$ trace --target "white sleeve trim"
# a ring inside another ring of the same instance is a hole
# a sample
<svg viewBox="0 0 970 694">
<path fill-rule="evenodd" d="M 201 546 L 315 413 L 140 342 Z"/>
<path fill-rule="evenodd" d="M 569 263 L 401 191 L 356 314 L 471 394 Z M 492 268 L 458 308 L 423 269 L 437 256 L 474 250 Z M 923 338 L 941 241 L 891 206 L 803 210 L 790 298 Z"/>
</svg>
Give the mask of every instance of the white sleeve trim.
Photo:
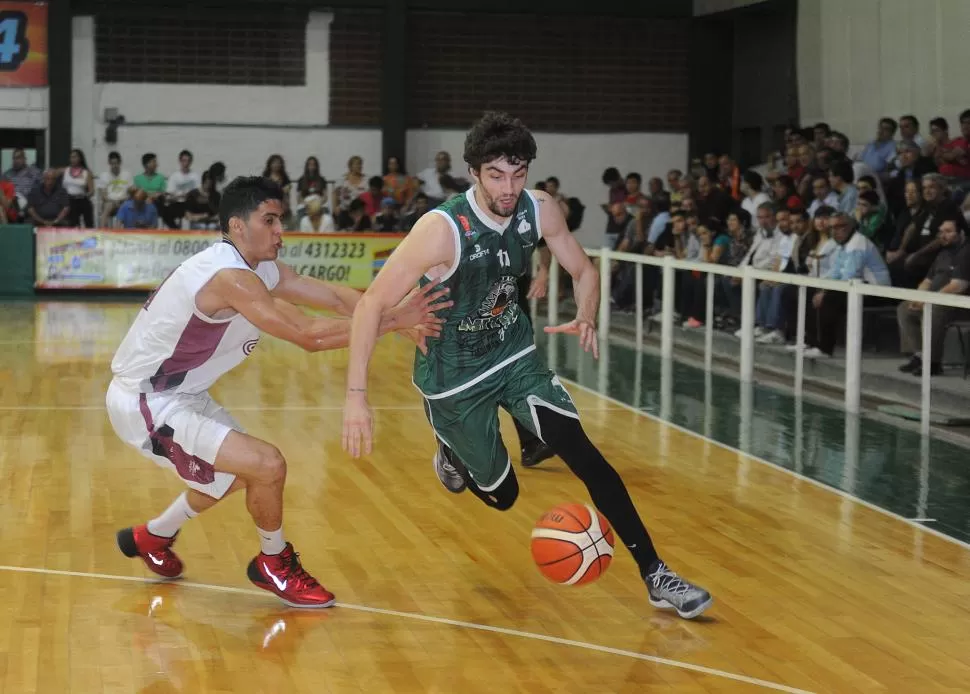
<svg viewBox="0 0 970 694">
<path fill-rule="evenodd" d="M 462 245 L 460 237 L 460 232 L 457 225 L 453 219 L 443 211 L 436 209 L 430 211 L 439 215 L 448 221 L 452 229 L 455 247 L 455 258 L 447 273 L 438 279 L 439 283 L 447 281 L 457 270 L 460 263 L 462 251 Z M 426 274 L 425 277 L 430 280 L 433 279 Z"/>
</svg>

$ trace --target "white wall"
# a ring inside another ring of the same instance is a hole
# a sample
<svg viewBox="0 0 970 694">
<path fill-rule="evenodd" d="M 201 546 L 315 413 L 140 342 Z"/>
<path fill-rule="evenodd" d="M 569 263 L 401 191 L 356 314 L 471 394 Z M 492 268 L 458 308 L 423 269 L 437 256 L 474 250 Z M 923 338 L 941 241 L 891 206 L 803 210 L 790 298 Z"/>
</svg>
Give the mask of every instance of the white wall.
<svg viewBox="0 0 970 694">
<path fill-rule="evenodd" d="M 46 129 L 48 125 L 48 87 L 33 87 L 31 88 L 0 88 L 0 128 L 21 129 Z"/>
<path fill-rule="evenodd" d="M 896 118 L 911 112 L 921 120 L 921 133 L 928 135 L 928 121 L 935 116 L 944 116 L 951 125 L 951 133 L 957 131 L 959 113 L 970 106 L 966 70 L 970 62 L 970 2 L 961 0 L 798 0 L 798 72 L 801 121 L 806 124 L 823 121 L 846 133 L 855 145 L 873 139 L 879 117 L 887 116 Z"/>
<path fill-rule="evenodd" d="M 535 133 L 539 154 L 530 169 L 529 185 L 550 176 L 559 177 L 563 194 L 578 197 L 586 208 L 582 227 L 577 236 L 584 245 L 600 246 L 607 219 L 598 206 L 606 200 L 606 191 L 601 181 L 602 171 L 611 166 L 618 168 L 622 175 L 635 171 L 643 175 L 645 188 L 648 177 L 658 176 L 666 180 L 666 172 L 673 167 L 685 170 L 688 157 L 687 134 L 645 133 L 579 134 Z M 450 130 L 410 130 L 407 134 L 407 171 L 415 174 L 433 164 L 434 155 L 440 150 L 449 151 L 456 174 L 464 176 L 467 168 L 462 159 L 466 131 Z"/>
<path fill-rule="evenodd" d="M 126 168 L 135 174 L 141 170 L 140 156 L 149 150 L 158 154 L 160 171 L 168 175 L 178 167 L 177 153 L 184 148 L 192 151 L 199 171 L 215 161 L 224 161 L 229 176 L 262 171 L 268 156 L 277 152 L 285 157 L 290 178 L 298 178 L 307 155 L 317 155 L 325 177 L 336 177 L 346 171 L 346 161 L 353 153 L 365 158 L 365 172 L 380 172 L 380 131 L 375 129 L 328 129 L 329 115 L 329 30 L 332 14 L 311 12 L 306 31 L 306 85 L 301 87 L 237 87 L 171 84 L 95 83 L 94 54 L 94 18 L 77 16 L 73 21 L 73 142 L 87 153 L 90 166 L 97 172 L 105 169 L 108 151 L 120 151 Z M 106 108 L 117 108 L 128 124 L 119 127 L 117 144 L 104 143 L 106 125 L 102 117 Z"/>
</svg>

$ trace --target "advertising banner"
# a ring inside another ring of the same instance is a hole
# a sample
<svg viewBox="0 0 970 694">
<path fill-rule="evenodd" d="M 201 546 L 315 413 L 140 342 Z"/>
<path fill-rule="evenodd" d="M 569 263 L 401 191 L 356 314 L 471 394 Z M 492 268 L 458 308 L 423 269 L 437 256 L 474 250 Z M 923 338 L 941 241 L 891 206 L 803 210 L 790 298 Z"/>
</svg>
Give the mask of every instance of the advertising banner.
<svg viewBox="0 0 970 694">
<path fill-rule="evenodd" d="M 46 86 L 48 82 L 48 8 L 45 2 L 21 2 L 0 0 L 0 87 L 29 87 Z"/>
<path fill-rule="evenodd" d="M 181 262 L 221 239 L 218 232 L 95 230 L 68 228 L 37 228 L 36 233 L 36 260 L 35 287 L 49 289 L 117 289 L 150 290 L 156 288 Z M 298 273 L 361 290 L 365 290 L 405 234 L 380 233 L 314 234 L 285 233 L 279 260 L 293 268 Z"/>
</svg>

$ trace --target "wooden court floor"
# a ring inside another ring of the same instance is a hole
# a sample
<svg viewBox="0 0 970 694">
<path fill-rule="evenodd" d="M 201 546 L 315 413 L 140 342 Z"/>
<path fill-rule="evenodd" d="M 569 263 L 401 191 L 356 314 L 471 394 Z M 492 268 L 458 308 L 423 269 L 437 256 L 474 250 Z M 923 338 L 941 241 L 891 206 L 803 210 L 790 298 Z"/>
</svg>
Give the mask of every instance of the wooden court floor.
<svg viewBox="0 0 970 694">
<path fill-rule="evenodd" d="M 154 583 L 142 565 L 123 557 L 114 544 L 115 529 L 148 519 L 181 491 L 178 481 L 118 442 L 102 409 L 110 357 L 136 306 L 0 306 L 0 692 L 84 693 L 481 692 L 953 692 L 970 690 L 970 550 L 715 444 L 652 420 L 587 392 L 572 389 L 589 434 L 624 477 L 666 561 L 716 596 L 707 618 L 689 623 L 651 608 L 631 558 L 621 547 L 609 572 L 594 585 L 574 589 L 550 584 L 533 567 L 528 548 L 531 525 L 544 509 L 563 501 L 586 501 L 585 491 L 558 460 L 518 473 L 523 492 L 515 508 L 503 514 L 441 489 L 430 464 L 434 443 L 410 379 L 410 350 L 402 339 L 384 338 L 374 358 L 371 401 L 377 416 L 376 451 L 371 458 L 354 463 L 339 448 L 346 352 L 311 355 L 264 337 L 251 359 L 212 390 L 251 433 L 276 443 L 289 460 L 285 528 L 308 569 L 337 594 L 339 606 L 319 613 L 291 610 L 248 583 L 244 568 L 259 546 L 241 497 L 232 497 L 184 527 L 177 546 L 187 567 L 183 582 Z M 515 441 L 508 419 L 502 424 L 509 444 Z"/>
</svg>

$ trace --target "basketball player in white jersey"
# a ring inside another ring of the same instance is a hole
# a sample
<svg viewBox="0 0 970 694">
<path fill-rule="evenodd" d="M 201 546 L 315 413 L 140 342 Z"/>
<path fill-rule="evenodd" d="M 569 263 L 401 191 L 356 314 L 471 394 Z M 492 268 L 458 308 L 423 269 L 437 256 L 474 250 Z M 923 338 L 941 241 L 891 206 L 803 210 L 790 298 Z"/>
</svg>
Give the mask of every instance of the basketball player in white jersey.
<svg viewBox="0 0 970 694">
<path fill-rule="evenodd" d="M 159 465 L 176 473 L 190 487 L 159 516 L 141 525 L 119 531 L 117 541 L 125 556 L 140 557 L 151 571 L 165 578 L 179 578 L 184 565 L 171 548 L 181 525 L 236 490 L 246 489 L 246 506 L 256 524 L 262 549 L 247 567 L 249 580 L 294 607 L 328 607 L 335 597 L 304 570 L 291 544 L 283 540 L 282 519 L 286 464 L 278 448 L 244 433 L 232 416 L 209 396 L 206 389 L 253 351 L 262 331 L 311 351 L 339 348 L 348 345 L 350 321 L 342 318 L 310 318 L 293 304 L 331 309 L 350 317 L 361 293 L 300 275 L 276 260 L 282 245 L 283 191 L 273 182 L 254 177 L 236 179 L 224 190 L 219 210 L 223 239 L 185 261 L 157 288 L 137 317 L 112 360 L 113 378 L 105 398 L 110 420 L 119 437 Z M 452 304 L 448 301 L 436 303 L 445 293 L 419 290 L 382 316 L 382 331 L 403 330 L 424 349 L 424 337 L 440 334 L 435 312 Z"/>
</svg>

